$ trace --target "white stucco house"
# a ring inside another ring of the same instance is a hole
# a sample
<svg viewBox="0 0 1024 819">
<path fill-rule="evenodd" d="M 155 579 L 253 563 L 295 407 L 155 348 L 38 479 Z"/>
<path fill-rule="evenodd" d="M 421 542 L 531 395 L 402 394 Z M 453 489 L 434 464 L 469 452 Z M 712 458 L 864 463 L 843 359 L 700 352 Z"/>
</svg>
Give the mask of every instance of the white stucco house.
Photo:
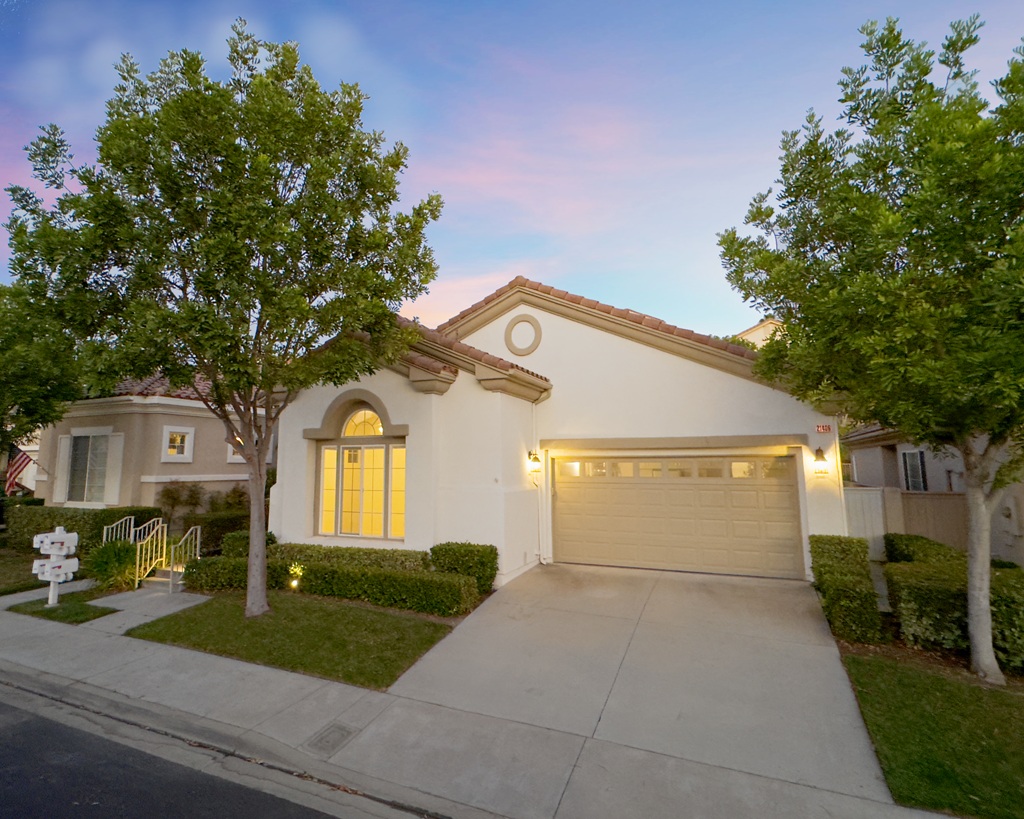
<svg viewBox="0 0 1024 819">
<path fill-rule="evenodd" d="M 304 391 L 282 416 L 278 432 L 278 480 L 271 493 L 270 528 L 282 541 L 421 549 L 451 540 L 494 544 L 500 553 L 499 586 L 538 563 L 565 562 L 809 579 L 808 534 L 846 534 L 836 421 L 753 377 L 751 350 L 679 328 L 642 313 L 619 309 L 519 277 L 432 331 L 421 327 L 421 339 L 400 363 L 342 387 L 321 386 Z"/>
</svg>

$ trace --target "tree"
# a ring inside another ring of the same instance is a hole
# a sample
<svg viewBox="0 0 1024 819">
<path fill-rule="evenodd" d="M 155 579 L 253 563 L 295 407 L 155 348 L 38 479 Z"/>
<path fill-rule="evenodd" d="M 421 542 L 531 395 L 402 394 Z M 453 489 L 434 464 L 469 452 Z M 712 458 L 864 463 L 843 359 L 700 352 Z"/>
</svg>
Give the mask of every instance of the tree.
<svg viewBox="0 0 1024 819">
<path fill-rule="evenodd" d="M 74 327 L 90 354 L 93 379 L 103 386 L 125 375 L 145 376 L 160 370 L 175 386 L 196 385 L 207 408 L 224 423 L 227 438 L 249 465 L 250 545 L 246 615 L 267 612 L 264 491 L 267 455 L 276 421 L 300 390 L 318 383 L 341 384 L 369 373 L 404 352 L 414 335 L 396 323 L 394 312 L 403 301 L 423 293 L 437 270 L 423 233 L 440 214 L 441 198 L 434 194 L 404 213 L 397 211 L 399 173 L 406 167 L 407 149 L 399 143 L 386 149 L 382 134 L 362 130 L 363 95 L 355 84 L 325 92 L 299 59 L 297 45 L 260 42 L 238 20 L 228 41 L 231 79 L 220 83 L 208 77 L 201 54 L 185 50 L 171 53 L 144 79 L 137 63 L 125 54 L 118 67 L 120 79 L 97 134 L 98 164 L 77 168 L 61 130 L 48 125 L 28 149 L 36 177 L 55 192 L 56 202 L 48 207 L 39 195 L 21 187 L 9 188 L 17 210 L 9 225 L 14 273 L 54 303 L 63 321 Z"/>
<path fill-rule="evenodd" d="M 841 81 L 844 127 L 828 133 L 812 110 L 801 130 L 783 133 L 779 191 L 771 204 L 772 190 L 754 197 L 745 220 L 755 235 L 742 235 L 734 228 L 719 234 L 720 251 L 729 281 L 746 298 L 783 321 L 786 329 L 766 346 L 757 367 L 764 376 L 780 381 L 800 398 L 836 407 L 858 421 L 876 421 L 934 449 L 953 448 L 963 456 L 969 515 L 969 628 L 972 669 L 993 682 L 1004 680 L 993 652 L 990 604 L 990 518 L 1007 484 L 1020 477 L 1024 434 L 1024 196 L 1024 48 L 1016 49 L 1005 76 L 992 84 L 1000 104 L 990 108 L 964 60 L 982 25 L 976 16 L 953 23 L 939 54 L 904 37 L 896 19 L 861 27 L 869 66 L 843 69 Z"/>
<path fill-rule="evenodd" d="M 0 285 L 0 453 L 6 454 L 12 445 L 22 443 L 40 427 L 53 423 L 63 417 L 67 404 L 81 397 L 73 339 L 43 311 L 35 310 L 31 300 L 22 287 Z"/>
</svg>

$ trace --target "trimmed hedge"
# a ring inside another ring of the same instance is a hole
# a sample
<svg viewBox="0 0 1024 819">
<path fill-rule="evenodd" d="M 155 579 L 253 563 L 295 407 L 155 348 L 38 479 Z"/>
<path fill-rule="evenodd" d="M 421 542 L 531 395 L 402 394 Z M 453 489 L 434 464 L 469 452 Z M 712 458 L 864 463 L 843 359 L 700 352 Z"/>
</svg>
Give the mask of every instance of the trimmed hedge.
<svg viewBox="0 0 1024 819">
<path fill-rule="evenodd" d="M 923 536 L 892 533 L 885 533 L 884 538 L 885 550 L 887 559 L 889 563 L 916 562 L 966 564 L 967 558 L 966 553 Z"/>
<path fill-rule="evenodd" d="M 223 511 L 192 514 L 183 517 L 183 527 L 185 531 L 197 525 L 202 527 L 202 541 L 201 546 L 203 555 L 220 554 L 222 547 L 222 542 L 225 536 L 235 531 L 248 529 L 250 516 L 248 510 L 235 509 Z"/>
<path fill-rule="evenodd" d="M 474 578 L 457 575 L 419 571 L 408 571 L 360 566 L 315 562 L 304 565 L 299 585 L 301 591 L 310 594 L 356 599 L 382 606 L 407 609 L 441 616 L 462 614 L 471 610 L 479 599 Z M 191 591 L 210 591 L 245 588 L 247 579 L 247 558 L 212 557 L 188 563 L 184 573 L 185 586 Z M 267 562 L 268 588 L 281 589 L 289 583 L 290 561 L 273 559 Z"/>
<path fill-rule="evenodd" d="M 810 546 L 815 586 L 822 598 L 822 607 L 833 633 L 838 638 L 852 642 L 875 643 L 882 641 L 882 624 L 877 595 L 870 575 L 868 543 L 862 538 L 826 535 L 811 535 Z"/>
<path fill-rule="evenodd" d="M 10 545 L 17 548 L 31 549 L 34 535 L 55 530 L 56 526 L 63 526 L 66 531 L 79 533 L 79 553 L 84 554 L 90 548 L 101 543 L 104 526 L 112 524 L 127 516 L 134 516 L 136 527 L 161 515 L 161 510 L 155 507 L 118 507 L 98 509 L 19 505 L 8 509 L 8 535 Z"/>
<path fill-rule="evenodd" d="M 183 573 L 183 582 L 190 591 L 215 591 L 245 589 L 247 586 L 248 558 L 214 556 L 188 562 Z M 273 590 L 285 589 L 289 579 L 289 565 L 282 561 L 267 561 L 267 588 Z"/>
<path fill-rule="evenodd" d="M 911 535 L 916 539 L 909 545 L 896 539 L 894 552 L 898 555 L 913 553 L 915 560 L 891 563 L 885 570 L 891 602 L 899 620 L 903 638 L 911 645 L 952 650 L 968 650 L 969 644 L 967 589 L 967 559 L 963 553 L 937 542 Z M 1024 673 L 1024 571 L 1016 567 L 992 569 L 990 595 L 995 653 L 1002 669 Z M 887 553 L 891 538 L 909 537 L 886 535 Z"/>
<path fill-rule="evenodd" d="M 300 588 L 307 593 L 361 600 L 383 606 L 406 609 L 443 616 L 464 614 L 472 610 L 479 600 L 475 579 L 467 576 L 434 572 L 415 572 L 376 568 L 321 563 L 306 566 L 300 581 Z"/>
<path fill-rule="evenodd" d="M 227 557 L 247 557 L 249 546 L 249 529 L 235 530 L 223 536 L 221 543 L 221 555 Z M 266 543 L 268 547 L 273 544 L 277 543 L 276 537 L 273 532 L 266 532 Z"/>
<path fill-rule="evenodd" d="M 910 645 L 960 650 L 969 648 L 967 624 L 967 578 L 966 563 L 958 564 L 947 561 L 934 563 L 902 562 L 891 563 L 884 568 L 891 605 L 898 618 L 903 639 Z"/>
<path fill-rule="evenodd" d="M 429 553 L 421 551 L 394 549 L 354 547 L 337 547 L 308 544 L 276 544 L 268 547 L 268 559 L 281 559 L 290 563 L 297 562 L 307 565 L 322 564 L 422 572 L 429 570 Z"/>
<path fill-rule="evenodd" d="M 491 592 L 498 569 L 498 552 L 495 546 L 458 542 L 448 542 L 434 545 L 430 551 L 430 559 L 435 569 L 439 572 L 465 575 L 475 578 L 478 592 L 481 596 Z"/>
</svg>

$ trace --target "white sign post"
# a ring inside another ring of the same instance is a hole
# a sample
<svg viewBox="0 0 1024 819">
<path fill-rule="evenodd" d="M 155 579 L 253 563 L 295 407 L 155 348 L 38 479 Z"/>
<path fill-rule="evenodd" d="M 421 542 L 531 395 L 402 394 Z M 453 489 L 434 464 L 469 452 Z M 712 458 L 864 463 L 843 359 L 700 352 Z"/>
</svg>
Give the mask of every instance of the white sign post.
<svg viewBox="0 0 1024 819">
<path fill-rule="evenodd" d="M 73 579 L 73 573 L 79 569 L 79 558 L 69 557 L 77 551 L 78 533 L 67 533 L 63 527 L 58 526 L 54 532 L 38 534 L 33 539 L 33 547 L 39 550 L 41 554 L 49 555 L 48 559 L 33 560 L 32 573 L 37 575 L 40 580 L 50 582 L 49 596 L 46 608 L 52 608 L 58 605 L 58 587 L 60 583 Z"/>
</svg>

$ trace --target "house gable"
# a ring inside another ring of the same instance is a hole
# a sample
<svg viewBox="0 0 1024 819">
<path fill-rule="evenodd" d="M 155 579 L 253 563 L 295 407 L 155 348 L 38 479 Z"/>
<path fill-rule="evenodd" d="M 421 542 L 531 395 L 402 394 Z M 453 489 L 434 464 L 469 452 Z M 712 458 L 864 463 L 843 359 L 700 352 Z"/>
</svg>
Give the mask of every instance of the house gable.
<svg viewBox="0 0 1024 819">
<path fill-rule="evenodd" d="M 649 315 L 630 310 L 618 308 L 518 276 L 506 285 L 438 327 L 437 333 L 456 340 L 466 338 L 518 308 L 532 307 L 746 379 L 762 383 L 753 373 L 753 364 L 758 354 L 744 347 L 678 327 Z M 530 354 L 526 347 L 517 348 L 508 333 L 505 344 L 515 354 Z"/>
</svg>

